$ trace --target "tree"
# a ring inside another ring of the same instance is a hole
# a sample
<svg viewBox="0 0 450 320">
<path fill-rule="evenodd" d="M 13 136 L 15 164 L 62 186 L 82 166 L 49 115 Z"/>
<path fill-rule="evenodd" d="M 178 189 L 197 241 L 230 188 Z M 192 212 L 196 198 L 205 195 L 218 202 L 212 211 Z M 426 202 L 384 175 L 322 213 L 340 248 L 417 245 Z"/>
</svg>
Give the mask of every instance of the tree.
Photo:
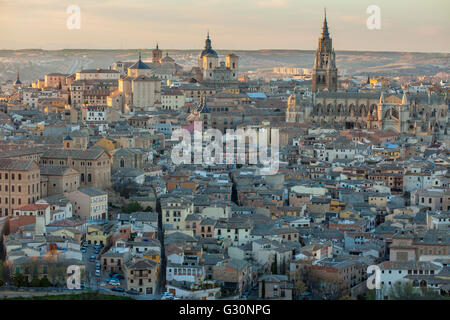
<svg viewBox="0 0 450 320">
<path fill-rule="evenodd" d="M 425 300 L 448 299 L 448 298 L 441 296 L 437 291 L 431 290 L 426 287 L 415 288 L 410 282 L 406 282 L 396 281 L 391 287 L 388 294 L 389 300 Z"/>
<path fill-rule="evenodd" d="M 336 300 L 344 297 L 349 296 L 349 291 L 344 281 L 328 277 L 314 269 L 311 261 L 306 261 L 301 264 L 299 270 L 294 275 L 294 283 L 298 292 L 310 291 L 313 297 L 316 297 L 317 299 Z"/>
<path fill-rule="evenodd" d="M 292 278 L 294 281 L 294 286 L 297 293 L 297 294 L 301 294 L 309 290 L 309 286 L 308 288 L 309 282 L 310 272 L 312 265 L 310 261 L 304 261 L 304 262 L 299 265 L 298 264 L 298 269 L 293 273 Z"/>
<path fill-rule="evenodd" d="M 375 300 L 376 298 L 376 292 L 373 288 L 372 290 L 368 290 L 365 294 L 362 299 L 365 300 Z"/>
<path fill-rule="evenodd" d="M 136 212 L 143 211 L 143 208 L 138 202 L 134 201 L 133 201 L 128 204 L 128 205 L 123 207 L 122 210 L 125 213 L 131 213 Z"/>
<path fill-rule="evenodd" d="M 33 278 L 30 284 L 31 287 L 40 287 L 41 283 L 41 282 L 39 278 Z"/>
<path fill-rule="evenodd" d="M 3 261 L 0 260 L 0 286 L 3 286 L 6 281 L 4 271 L 5 268 L 3 264 Z"/>
<path fill-rule="evenodd" d="M 286 262 L 285 258 L 283 258 L 281 266 L 281 274 L 285 275 L 286 273 Z"/>
<path fill-rule="evenodd" d="M 261 285 L 262 285 L 261 292 L 262 290 L 261 297 L 263 299 L 265 299 L 265 280 L 262 280 Z"/>
<path fill-rule="evenodd" d="M 297 293 L 300 294 L 304 293 L 308 289 L 305 283 L 302 279 L 296 279 L 294 282 L 294 286 Z"/>
<path fill-rule="evenodd" d="M 277 256 L 275 253 L 274 257 L 274 261 L 272 262 L 271 269 L 271 273 L 273 274 L 277 274 L 278 272 L 277 260 Z"/>
<path fill-rule="evenodd" d="M 48 278 L 45 275 L 40 281 L 40 287 L 51 287 L 52 285 Z"/>
<path fill-rule="evenodd" d="M 27 286 L 27 280 L 22 273 L 17 273 L 13 278 L 12 282 L 14 286 L 19 287 Z"/>
</svg>

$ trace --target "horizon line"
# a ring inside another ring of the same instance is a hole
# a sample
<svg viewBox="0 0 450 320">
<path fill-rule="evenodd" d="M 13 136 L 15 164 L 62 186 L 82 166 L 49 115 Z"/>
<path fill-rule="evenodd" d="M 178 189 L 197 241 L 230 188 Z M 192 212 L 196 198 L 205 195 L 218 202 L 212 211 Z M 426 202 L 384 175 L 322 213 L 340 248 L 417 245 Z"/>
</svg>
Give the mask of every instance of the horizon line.
<svg viewBox="0 0 450 320">
<path fill-rule="evenodd" d="M 141 51 L 151 51 L 156 49 L 154 48 L 124 48 L 126 49 L 112 48 L 69 48 L 51 49 L 35 48 L 31 48 L 9 49 L 1 48 L 0 51 L 33 51 L 31 50 L 40 51 L 64 51 L 68 50 L 103 51 L 128 51 L 132 50 Z M 347 51 L 356 52 L 366 52 L 389 53 L 421 53 L 426 54 L 430 53 L 439 54 L 450 54 L 450 52 L 430 51 L 407 51 L 385 50 L 372 50 L 336 49 L 335 51 L 343 52 Z M 316 49 L 280 49 L 282 48 L 274 49 L 275 48 L 270 49 L 266 48 L 267 49 L 213 49 L 219 51 L 312 51 L 316 51 Z M 201 51 L 201 49 L 163 49 L 159 48 L 159 50 L 164 51 Z"/>
</svg>

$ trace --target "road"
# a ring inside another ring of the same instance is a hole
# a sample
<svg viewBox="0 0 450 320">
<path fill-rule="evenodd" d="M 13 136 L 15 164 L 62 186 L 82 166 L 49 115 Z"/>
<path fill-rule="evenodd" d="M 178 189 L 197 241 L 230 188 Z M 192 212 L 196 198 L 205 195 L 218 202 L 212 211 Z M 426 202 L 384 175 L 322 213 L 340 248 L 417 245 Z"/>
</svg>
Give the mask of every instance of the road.
<svg viewBox="0 0 450 320">
<path fill-rule="evenodd" d="M 90 262 L 90 257 L 94 255 L 98 256 L 94 251 L 94 246 L 92 245 L 88 245 L 87 248 L 86 253 L 83 254 L 83 261 L 85 265 L 86 269 L 86 281 L 89 287 L 94 290 L 98 290 L 101 281 L 100 277 L 96 276 L 95 274 L 96 266 L 96 262 L 101 260 L 97 260 L 94 262 Z"/>
</svg>

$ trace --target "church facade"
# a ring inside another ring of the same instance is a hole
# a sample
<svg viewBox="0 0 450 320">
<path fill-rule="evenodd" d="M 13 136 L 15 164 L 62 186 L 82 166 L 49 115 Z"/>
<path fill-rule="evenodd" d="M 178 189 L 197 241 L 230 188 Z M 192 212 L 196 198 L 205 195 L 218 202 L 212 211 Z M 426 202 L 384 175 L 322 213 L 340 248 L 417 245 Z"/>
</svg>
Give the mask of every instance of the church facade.
<svg viewBox="0 0 450 320">
<path fill-rule="evenodd" d="M 219 57 L 216 51 L 212 47 L 212 43 L 208 32 L 205 42 L 205 46 L 198 58 L 198 69 L 201 76 L 199 81 L 209 86 L 216 87 L 225 86 L 235 84 L 238 82 L 239 58 L 238 56 L 232 53 L 228 54 L 225 61 L 219 61 Z"/>
</svg>

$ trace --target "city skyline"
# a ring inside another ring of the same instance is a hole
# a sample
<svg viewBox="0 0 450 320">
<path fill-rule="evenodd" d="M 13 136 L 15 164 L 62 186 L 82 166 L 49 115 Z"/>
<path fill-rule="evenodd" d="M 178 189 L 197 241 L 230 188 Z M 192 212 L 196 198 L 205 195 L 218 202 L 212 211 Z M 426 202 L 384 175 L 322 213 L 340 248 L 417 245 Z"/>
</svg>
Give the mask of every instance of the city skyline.
<svg viewBox="0 0 450 320">
<path fill-rule="evenodd" d="M 124 1 L 110 0 L 91 2 L 83 0 L 73 3 L 66 1 L 44 0 L 33 1 L 33 9 L 29 10 L 30 0 L 0 1 L 0 7 L 3 13 L 0 17 L 0 30 L 1 49 L 128 49 L 153 48 L 157 43 L 166 50 L 189 50 L 201 47 L 207 31 L 211 33 L 213 47 L 218 50 L 314 50 L 317 44 L 316 36 L 320 31 L 323 15 L 323 8 L 326 7 L 331 36 L 335 39 L 335 50 L 425 52 L 437 52 L 446 53 L 450 51 L 450 33 L 449 4 L 439 0 L 423 3 L 416 1 L 409 2 L 407 7 L 402 3 L 392 3 L 384 0 L 377 3 L 351 1 L 338 5 L 329 0 L 324 2 L 281 0 L 253 0 L 240 4 L 234 0 L 226 1 L 218 0 L 210 2 L 172 0 L 164 3 L 149 3 L 139 0 Z M 366 20 L 370 15 L 366 11 L 370 5 L 378 5 L 381 11 L 381 30 L 371 30 L 367 29 Z M 69 30 L 66 23 L 70 15 L 66 9 L 71 5 L 78 5 L 81 11 L 80 30 Z M 436 36 L 442 40 L 436 42 Z"/>
</svg>

